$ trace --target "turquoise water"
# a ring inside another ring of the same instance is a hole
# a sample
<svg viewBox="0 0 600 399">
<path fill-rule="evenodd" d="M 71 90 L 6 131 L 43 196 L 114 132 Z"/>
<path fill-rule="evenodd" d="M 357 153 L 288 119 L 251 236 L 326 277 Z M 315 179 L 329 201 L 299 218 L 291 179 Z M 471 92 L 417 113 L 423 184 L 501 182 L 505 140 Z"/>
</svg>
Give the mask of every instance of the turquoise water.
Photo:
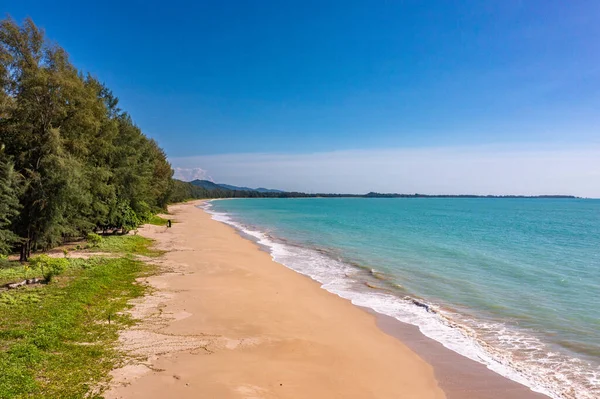
<svg viewBox="0 0 600 399">
<path fill-rule="evenodd" d="M 484 364 L 497 372 L 556 398 L 599 398 L 600 391 L 600 200 L 558 199 L 317 199 L 252 199 L 213 201 L 209 206 L 215 218 L 235 225 L 269 248 L 274 259 L 321 282 L 325 288 L 359 304 L 419 326 L 423 333 L 441 342 L 447 347 Z M 414 304 L 413 299 L 431 306 L 430 311 Z"/>
</svg>

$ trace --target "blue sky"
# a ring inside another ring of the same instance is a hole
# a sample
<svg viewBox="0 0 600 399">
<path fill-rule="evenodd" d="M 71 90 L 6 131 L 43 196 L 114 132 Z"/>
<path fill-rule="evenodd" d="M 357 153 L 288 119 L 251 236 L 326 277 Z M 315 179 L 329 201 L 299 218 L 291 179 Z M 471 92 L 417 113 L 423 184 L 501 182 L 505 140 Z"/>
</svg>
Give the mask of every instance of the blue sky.
<svg viewBox="0 0 600 399">
<path fill-rule="evenodd" d="M 286 183 L 288 189 L 316 190 L 328 183 L 351 193 L 364 189 L 352 185 L 352 180 L 366 176 L 343 172 L 339 161 L 324 167 L 339 172 L 326 179 L 318 174 L 306 175 L 279 166 L 274 160 L 286 155 L 309 161 L 314 154 L 351 154 L 355 151 L 389 154 L 390 149 L 406 156 L 406 150 L 421 155 L 425 165 L 441 147 L 461 158 L 456 148 L 471 154 L 482 148 L 496 155 L 516 151 L 547 158 L 562 148 L 571 156 L 574 151 L 592 152 L 600 147 L 600 2 L 594 1 L 359 1 L 267 1 L 132 2 L 2 1 L 1 9 L 19 20 L 29 16 L 70 53 L 73 62 L 81 69 L 91 72 L 110 86 L 139 126 L 165 148 L 172 162 L 186 176 L 206 175 L 227 183 L 266 185 Z M 232 153 L 249 160 L 258 153 L 271 163 L 266 169 L 244 177 L 218 163 L 207 164 L 207 159 L 230 159 Z M 562 164 L 549 161 L 548 185 L 533 190 L 537 193 L 560 189 L 577 195 L 600 195 L 600 188 L 577 185 L 564 187 L 550 177 Z M 507 184 L 489 188 L 485 185 L 458 183 L 444 191 L 511 191 L 509 167 L 502 175 Z M 387 167 L 380 166 L 377 185 L 384 191 L 406 191 L 406 181 L 386 174 Z M 420 187 L 422 192 L 447 186 L 435 173 Z M 577 176 L 600 176 L 597 167 L 582 164 L 571 172 Z M 511 163 L 511 157 L 499 160 L 495 170 Z M 439 167 L 447 169 L 457 162 L 450 162 Z"/>
</svg>

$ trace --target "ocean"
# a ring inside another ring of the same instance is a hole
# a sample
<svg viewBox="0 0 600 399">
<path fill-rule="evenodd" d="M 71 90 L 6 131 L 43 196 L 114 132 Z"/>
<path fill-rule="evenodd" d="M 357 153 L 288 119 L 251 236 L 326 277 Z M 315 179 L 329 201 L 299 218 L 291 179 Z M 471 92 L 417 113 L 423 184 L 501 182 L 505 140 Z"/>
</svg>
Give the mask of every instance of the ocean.
<svg viewBox="0 0 600 399">
<path fill-rule="evenodd" d="M 492 370 L 553 398 L 600 398 L 600 200 L 567 199 L 359 198 L 308 198 L 304 199 L 240 199 L 212 201 L 205 206 L 215 219 L 231 224 L 254 239 L 271 253 L 274 260 L 321 283 L 323 288 L 363 306 L 419 327 L 422 333 L 450 349 L 485 365 Z"/>
</svg>

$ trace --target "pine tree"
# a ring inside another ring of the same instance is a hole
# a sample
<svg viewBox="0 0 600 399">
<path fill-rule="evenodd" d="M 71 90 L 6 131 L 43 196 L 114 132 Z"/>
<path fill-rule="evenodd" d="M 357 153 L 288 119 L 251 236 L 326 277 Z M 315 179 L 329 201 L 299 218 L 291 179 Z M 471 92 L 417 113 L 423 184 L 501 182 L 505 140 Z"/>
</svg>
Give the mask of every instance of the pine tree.
<svg viewBox="0 0 600 399">
<path fill-rule="evenodd" d="M 154 212 L 166 206 L 173 188 L 171 168 L 162 149 L 156 143 L 145 136 L 129 115 L 118 108 L 118 100 L 110 90 L 93 77 L 81 74 L 69 61 L 67 53 L 57 45 L 50 45 L 44 38 L 44 32 L 36 27 L 31 19 L 26 19 L 21 27 L 13 19 L 8 18 L 0 22 L 0 139 L 6 146 L 6 158 L 1 165 L 4 175 L 2 194 L 13 195 L 6 187 L 11 187 L 13 176 L 19 176 L 19 189 L 16 193 L 20 211 L 17 215 L 11 205 L 5 216 L 1 215 L 4 232 L 10 224 L 11 240 L 17 235 L 21 244 L 21 260 L 26 260 L 32 250 L 49 248 L 73 237 L 79 237 L 94 229 L 132 228 Z M 4 233 L 5 242 L 9 242 L 8 233 Z"/>
<path fill-rule="evenodd" d="M 18 242 L 19 237 L 9 229 L 12 221 L 17 215 L 20 207 L 18 199 L 18 177 L 12 165 L 4 152 L 4 148 L 0 146 L 0 254 L 6 254 L 10 251 L 14 244 Z"/>
<path fill-rule="evenodd" d="M 66 111 L 60 88 L 60 77 L 56 72 L 56 66 L 63 61 L 64 56 L 60 49 L 47 48 L 44 44 L 43 33 L 30 20 L 26 20 L 23 27 L 19 27 L 13 20 L 4 20 L 1 26 L 0 31 L 7 68 L 13 75 L 13 92 L 14 106 L 9 116 L 3 119 L 2 129 L 8 151 L 15 156 L 15 167 L 24 177 L 24 189 L 20 201 L 23 208 L 15 224 L 15 232 L 22 237 L 21 260 L 26 260 L 33 246 L 40 242 L 47 244 L 55 241 L 52 236 L 59 232 L 63 207 L 64 189 L 69 183 L 61 176 L 67 165 L 60 139 L 60 119 L 66 117 Z"/>
</svg>

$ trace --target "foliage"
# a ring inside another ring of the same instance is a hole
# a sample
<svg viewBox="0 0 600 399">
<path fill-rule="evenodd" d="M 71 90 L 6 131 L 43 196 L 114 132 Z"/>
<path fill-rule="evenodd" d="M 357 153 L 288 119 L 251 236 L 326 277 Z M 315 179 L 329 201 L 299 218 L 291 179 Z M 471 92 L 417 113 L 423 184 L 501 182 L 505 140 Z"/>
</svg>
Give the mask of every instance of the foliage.
<svg viewBox="0 0 600 399">
<path fill-rule="evenodd" d="M 95 78 L 78 71 L 70 62 L 67 53 L 59 46 L 46 40 L 43 32 L 28 18 L 20 25 L 10 18 L 0 21 L 0 256 L 20 247 L 21 263 L 0 258 L 0 283 L 42 276 L 49 281 L 61 274 L 52 284 L 29 285 L 0 293 L 0 399 L 16 397 L 86 397 L 97 394 L 90 390 L 100 382 L 105 382 L 117 359 L 114 345 L 119 328 L 132 322 L 121 313 L 129 299 L 142 295 L 145 288 L 135 282 L 147 266 L 128 257 L 116 259 L 73 259 L 43 255 L 29 258 L 32 251 L 48 249 L 74 237 L 86 237 L 102 251 L 155 256 L 161 252 L 149 249 L 150 240 L 137 236 L 113 236 L 103 239 L 89 232 L 133 229 L 167 206 L 172 190 L 172 171 L 164 152 L 155 141 L 145 136 L 129 115 L 118 107 L 118 100 L 109 89 Z"/>
<path fill-rule="evenodd" d="M 146 222 L 146 223 L 158 226 L 166 226 L 168 222 L 168 220 L 161 217 L 157 215 L 153 215 L 153 216 L 149 218 Z"/>
<path fill-rule="evenodd" d="M 114 213 L 112 213 L 110 219 L 110 226 L 118 228 L 124 230 L 124 233 L 134 229 L 142 223 L 142 219 L 132 208 L 129 204 L 122 200 L 114 209 Z M 147 206 L 142 206 L 143 211 L 147 211 Z"/>
<path fill-rule="evenodd" d="M 9 261 L 6 259 L 0 259 L 0 286 L 10 283 L 20 281 L 27 278 L 42 277 L 41 271 L 31 271 L 29 264 L 13 261 Z"/>
<path fill-rule="evenodd" d="M 149 268 L 140 262 L 125 258 L 78 260 L 68 270 L 60 284 L 14 290 L 0 294 L 0 313 L 2 317 L 0 330 L 0 399 L 21 397 L 42 398 L 80 398 L 95 395 L 92 390 L 100 384 L 108 381 L 108 372 L 118 364 L 119 357 L 115 345 L 119 330 L 131 324 L 132 320 L 121 312 L 126 308 L 128 300 L 143 295 L 146 286 L 137 284 L 136 279 Z"/>
<path fill-rule="evenodd" d="M 62 274 L 69 266 L 69 260 L 65 258 L 53 258 L 49 256 L 45 255 L 39 255 L 31 258 L 30 263 L 32 269 L 37 269 L 41 270 L 42 275 L 46 281 L 51 281 L 53 277 Z"/>
<path fill-rule="evenodd" d="M 4 148 L 0 148 L 0 255 L 8 253 L 12 245 L 18 242 L 18 236 L 10 230 L 11 219 L 15 218 L 19 213 L 20 207 L 18 197 L 18 178 L 13 166 L 9 159 L 5 154 Z"/>
<path fill-rule="evenodd" d="M 124 253 L 134 255 L 141 255 L 154 257 L 162 254 L 164 252 L 150 248 L 153 241 L 147 238 L 138 235 L 110 236 L 104 237 L 101 243 L 96 247 L 96 251 L 114 253 Z"/>
<path fill-rule="evenodd" d="M 86 240 L 93 246 L 96 247 L 102 242 L 102 237 L 99 235 L 95 233 L 88 233 Z"/>
<path fill-rule="evenodd" d="M 292 198 L 315 197 L 321 197 L 325 196 L 330 197 L 348 196 L 349 195 L 329 194 L 309 194 L 298 192 L 264 191 L 248 190 L 240 190 L 228 189 L 215 184 L 210 187 L 206 186 L 203 181 L 184 182 L 174 179 L 172 183 L 171 198 L 171 202 L 182 202 L 193 199 L 230 198 Z"/>
<path fill-rule="evenodd" d="M 33 250 L 50 248 L 72 237 L 81 237 L 95 229 L 109 230 L 114 229 L 132 230 L 158 210 L 164 209 L 171 195 L 172 171 L 164 152 L 155 141 L 146 137 L 127 113 L 118 108 L 118 100 L 109 89 L 94 78 L 79 71 L 70 63 L 67 53 L 59 45 L 47 43 L 42 31 L 29 18 L 20 26 L 11 18 L 0 21 L 0 149 L 0 229 L 0 252 L 7 252 L 13 245 L 20 244 L 21 260 L 26 260 Z"/>
<path fill-rule="evenodd" d="M 31 257 L 29 263 L 25 263 L 14 261 L 0 260 L 0 286 L 8 283 L 20 281 L 24 279 L 35 278 L 43 278 L 45 274 L 51 270 L 54 272 L 51 278 L 56 275 L 62 273 L 78 264 L 79 260 L 77 259 L 61 258 L 56 262 L 57 259 L 49 257 L 45 255 L 39 255 L 41 256 Z M 48 267 L 48 259 L 50 263 L 50 267 Z"/>
</svg>

